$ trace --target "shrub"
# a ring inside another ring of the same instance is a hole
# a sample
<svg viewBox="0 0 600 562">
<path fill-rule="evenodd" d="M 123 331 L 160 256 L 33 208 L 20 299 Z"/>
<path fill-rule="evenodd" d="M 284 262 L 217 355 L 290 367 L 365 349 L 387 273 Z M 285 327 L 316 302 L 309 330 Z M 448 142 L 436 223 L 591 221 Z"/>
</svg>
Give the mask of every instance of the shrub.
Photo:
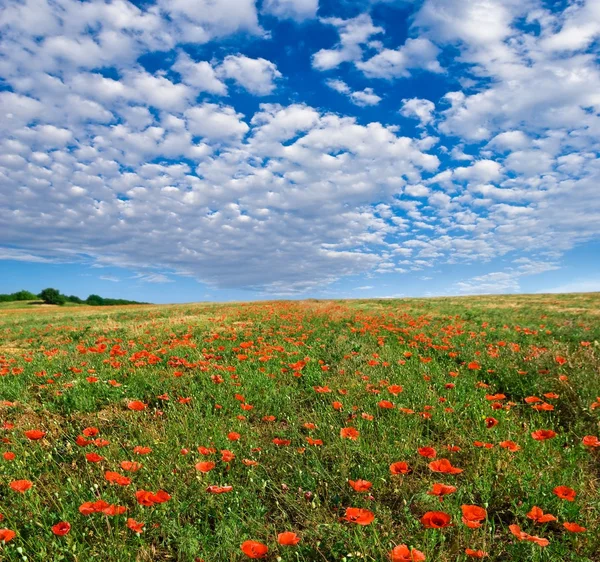
<svg viewBox="0 0 600 562">
<path fill-rule="evenodd" d="M 37 296 L 45 302 L 43 303 L 47 304 L 64 305 L 66 301 L 66 297 L 57 290 L 53 288 L 46 288 Z"/>
</svg>

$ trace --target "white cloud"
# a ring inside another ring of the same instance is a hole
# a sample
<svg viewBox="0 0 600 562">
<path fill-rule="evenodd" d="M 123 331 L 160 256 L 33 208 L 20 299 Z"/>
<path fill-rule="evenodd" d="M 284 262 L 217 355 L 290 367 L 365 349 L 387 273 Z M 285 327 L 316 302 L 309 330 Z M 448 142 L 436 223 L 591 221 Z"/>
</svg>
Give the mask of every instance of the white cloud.
<svg viewBox="0 0 600 562">
<path fill-rule="evenodd" d="M 172 110 L 181 110 L 185 108 L 193 97 L 193 91 L 187 86 L 180 83 L 174 83 L 162 76 L 156 76 L 144 71 L 138 70 L 125 72 L 124 85 L 132 89 L 139 98 L 149 105 L 159 109 Z"/>
<path fill-rule="evenodd" d="M 501 42 L 511 34 L 510 24 L 516 15 L 525 13 L 532 3 L 527 0 L 522 1 L 514 0 L 497 1 L 491 0 L 472 0 L 468 2 L 456 2 L 452 0 L 427 0 L 417 14 L 414 23 L 415 27 L 426 31 L 432 39 L 445 42 L 459 42 L 469 47 L 473 45 L 480 46 L 494 45 Z"/>
<path fill-rule="evenodd" d="M 207 61 L 194 62 L 187 54 L 180 52 L 176 62 L 171 68 L 180 74 L 184 83 L 200 92 L 206 92 L 221 95 L 227 94 L 227 87 L 217 76 L 216 72 L 212 65 Z"/>
<path fill-rule="evenodd" d="M 166 0 L 139 8 L 127 1 L 9 0 L 0 18 L 0 74 L 6 89 L 0 93 L 0 238 L 14 259 L 75 261 L 83 259 L 145 272 L 148 263 L 156 265 L 155 282 L 177 274 L 189 275 L 216 287 L 251 287 L 282 294 L 310 290 L 345 275 L 423 270 L 444 263 L 474 263 L 520 255 L 527 248 L 527 261 L 512 261 L 509 269 L 463 281 L 463 290 L 493 286 L 515 291 L 521 277 L 556 267 L 563 252 L 600 236 L 600 163 L 600 68 L 594 49 L 599 19 L 594 2 L 578 2 L 554 14 L 536 0 L 475 0 L 461 3 L 450 0 L 426 0 L 418 6 L 404 46 L 389 49 L 388 38 L 366 13 L 352 19 L 330 18 L 321 21 L 339 32 L 338 43 L 313 55 L 313 69 L 325 72 L 348 62 L 349 79 L 402 78 L 421 68 L 438 74 L 428 99 L 399 96 L 400 113 L 371 123 L 302 103 L 303 90 L 288 92 L 278 68 L 295 46 L 285 44 L 279 59 L 250 58 L 259 37 L 269 37 L 259 24 L 254 0 Z M 275 17 L 300 20 L 315 16 L 317 1 L 273 0 L 260 3 L 266 25 L 277 24 Z M 326 82 L 356 105 L 375 105 L 381 102 L 379 84 L 356 90 L 338 78 Z M 261 105 L 237 95 L 237 85 L 256 96 L 278 94 L 277 102 Z M 150 53 L 159 70 L 142 65 Z M 419 119 L 418 135 L 404 117 Z M 212 98 L 229 94 L 226 104 Z M 453 90 L 442 95 L 438 83 Z"/>
<path fill-rule="evenodd" d="M 368 87 L 361 91 L 355 91 L 351 93 L 349 97 L 354 104 L 362 107 L 367 106 L 372 106 L 376 105 L 380 102 L 382 98 L 374 93 L 373 88 Z"/>
<path fill-rule="evenodd" d="M 366 88 L 361 91 L 352 91 L 350 87 L 344 82 L 338 79 L 330 79 L 325 82 L 329 87 L 342 94 L 347 95 L 351 102 L 358 106 L 364 107 L 377 105 L 381 101 L 381 97 L 374 93 L 373 88 Z"/>
<path fill-rule="evenodd" d="M 553 51 L 573 51 L 585 49 L 600 35 L 600 8 L 597 0 L 587 0 L 571 4 L 563 13 L 561 19 L 561 29 L 556 33 L 547 35 L 544 39 L 541 44 L 543 48 Z"/>
<path fill-rule="evenodd" d="M 435 104 L 429 100 L 416 98 L 409 99 L 402 99 L 403 104 L 400 112 L 403 116 L 418 119 L 422 127 L 432 122 L 434 118 L 433 114 L 435 110 Z"/>
<path fill-rule="evenodd" d="M 241 86 L 250 92 L 256 95 L 267 95 L 272 93 L 275 89 L 275 80 L 282 77 L 275 64 L 263 58 L 253 59 L 239 54 L 237 55 L 228 55 L 218 69 L 219 75 L 225 78 L 233 79 Z"/>
<path fill-rule="evenodd" d="M 312 64 L 315 69 L 323 71 L 330 70 L 345 62 L 359 61 L 362 57 L 363 50 L 363 46 L 369 42 L 371 36 L 385 32 L 383 28 L 374 25 L 369 14 L 362 14 L 354 18 L 345 20 L 340 18 L 325 18 L 321 19 L 321 23 L 335 26 L 338 31 L 340 39 L 338 45 L 333 49 L 322 49 L 313 55 Z"/>
<path fill-rule="evenodd" d="M 255 0 L 207 0 L 159 0 L 159 5 L 170 17 L 177 28 L 177 32 L 181 35 L 183 42 L 198 43 L 205 43 L 214 38 L 226 36 L 241 31 L 257 34 L 262 32 L 258 22 Z"/>
<path fill-rule="evenodd" d="M 369 78 L 380 78 L 391 79 L 410 76 L 410 70 L 421 69 L 436 73 L 444 72 L 436 58 L 440 51 L 432 42 L 425 38 L 409 38 L 404 45 L 395 50 L 387 49 L 383 50 L 366 61 L 357 62 L 356 66 Z"/>
<path fill-rule="evenodd" d="M 488 160 L 480 160 L 475 162 L 470 167 L 459 167 L 454 170 L 454 177 L 460 180 L 484 182 L 489 182 L 499 179 L 501 175 L 502 165 L 496 161 Z"/>
<path fill-rule="evenodd" d="M 238 113 L 231 106 L 221 106 L 209 103 L 204 103 L 186 110 L 185 115 L 187 121 L 187 125 L 191 133 L 212 140 L 219 140 L 240 138 L 248 132 L 249 128 L 247 124 L 242 120 L 243 115 Z"/>
<path fill-rule="evenodd" d="M 517 150 L 527 148 L 530 144 L 530 139 L 522 131 L 516 130 L 511 131 L 506 131 L 495 136 L 488 144 L 489 147 L 500 151 L 511 150 Z"/>
<path fill-rule="evenodd" d="M 283 19 L 288 18 L 300 21 L 315 17 L 318 9 L 318 0 L 264 0 L 262 8 L 263 12 Z"/>
<path fill-rule="evenodd" d="M 154 283 L 161 284 L 175 282 L 165 275 L 160 273 L 140 273 L 133 277 L 134 278 L 146 283 Z"/>
<path fill-rule="evenodd" d="M 519 292 L 520 288 L 518 278 L 519 276 L 513 272 L 493 272 L 483 275 L 474 277 L 466 281 L 456 283 L 456 287 L 459 293 L 466 294 L 498 294 Z"/>
<path fill-rule="evenodd" d="M 513 152 L 505 159 L 505 165 L 508 169 L 523 175 L 528 176 L 543 174 L 551 170 L 553 162 L 552 156 L 540 150 L 528 150 L 526 151 L 519 151 Z"/>
</svg>

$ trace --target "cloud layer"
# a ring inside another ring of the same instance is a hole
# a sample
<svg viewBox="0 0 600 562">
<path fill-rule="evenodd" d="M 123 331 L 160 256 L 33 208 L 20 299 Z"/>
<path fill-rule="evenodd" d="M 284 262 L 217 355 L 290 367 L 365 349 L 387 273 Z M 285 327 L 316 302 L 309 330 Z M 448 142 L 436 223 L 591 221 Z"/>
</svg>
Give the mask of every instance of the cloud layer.
<svg viewBox="0 0 600 562">
<path fill-rule="evenodd" d="M 282 294 L 309 291 L 348 275 L 419 271 L 445 263 L 482 263 L 504 256 L 512 266 L 465 281 L 456 288 L 458 292 L 517 290 L 518 278 L 557 268 L 562 254 L 578 244 L 600 238 L 600 71 L 597 54 L 600 20 L 598 2 L 578 2 L 554 13 L 541 2 L 425 0 L 407 24 L 408 36 L 401 45 L 369 14 L 319 17 L 317 0 L 271 0 L 263 2 L 260 14 L 253 0 L 203 1 L 171 0 L 139 8 L 126 1 L 7 1 L 0 15 L 0 73 L 6 86 L 0 93 L 0 236 L 4 254 L 20 260 L 87 260 L 126 267 L 164 281 L 164 271 L 192 277 L 218 288 L 252 288 Z M 302 100 L 300 93 L 287 92 L 279 55 L 272 60 L 242 52 L 254 41 L 269 41 L 269 25 L 301 25 L 307 21 L 338 34 L 337 42 L 311 53 L 312 81 L 347 98 L 358 113 L 348 114 Z M 446 90 L 432 99 L 402 95 L 403 83 L 415 79 L 446 80 Z M 238 35 L 245 39 L 202 59 L 188 45 L 218 44 Z M 141 60 L 150 54 L 162 60 L 155 70 Z M 359 113 L 386 105 L 374 119 Z"/>
</svg>

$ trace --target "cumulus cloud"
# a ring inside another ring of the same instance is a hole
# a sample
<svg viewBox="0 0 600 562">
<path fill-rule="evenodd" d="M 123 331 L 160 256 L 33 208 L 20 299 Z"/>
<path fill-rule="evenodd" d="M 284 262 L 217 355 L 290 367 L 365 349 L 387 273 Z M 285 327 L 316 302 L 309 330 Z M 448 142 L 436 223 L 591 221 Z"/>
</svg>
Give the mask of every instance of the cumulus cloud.
<svg viewBox="0 0 600 562">
<path fill-rule="evenodd" d="M 206 43 L 212 39 L 229 35 L 238 32 L 247 32 L 253 34 L 260 34 L 262 30 L 258 22 L 255 0 L 220 0 L 216 2 L 212 0 L 159 0 L 159 5 L 169 16 L 176 27 L 176 33 L 180 34 L 184 42 L 199 43 Z"/>
<path fill-rule="evenodd" d="M 347 96 L 353 104 L 363 107 L 376 105 L 383 99 L 375 93 L 372 88 L 366 88 L 361 91 L 353 91 L 344 81 L 337 79 L 331 79 L 326 81 L 326 84 L 331 88 L 338 92 Z"/>
<path fill-rule="evenodd" d="M 383 28 L 373 24 L 371 17 L 367 14 L 362 14 L 354 18 L 349 19 L 333 18 L 325 18 L 321 19 L 322 23 L 334 26 L 337 30 L 339 34 L 339 42 L 334 49 L 322 49 L 313 55 L 312 66 L 317 70 L 324 71 L 333 69 L 345 62 L 359 61 L 362 57 L 364 47 L 369 41 L 372 36 L 385 32 Z"/>
<path fill-rule="evenodd" d="M 265 0 L 263 3 L 263 12 L 283 19 L 289 18 L 299 21 L 315 17 L 318 9 L 318 0 Z"/>
<path fill-rule="evenodd" d="M 171 67 L 174 71 L 180 74 L 184 83 L 199 92 L 207 92 L 220 95 L 227 94 L 227 86 L 218 78 L 217 73 L 211 63 L 207 61 L 194 62 L 186 53 L 180 51 L 176 63 Z"/>
<path fill-rule="evenodd" d="M 424 126 L 432 122 L 434 118 L 433 114 L 435 110 L 435 104 L 429 100 L 416 98 L 410 99 L 402 99 L 402 107 L 400 112 L 404 117 L 415 118 L 420 121 L 421 126 Z"/>
<path fill-rule="evenodd" d="M 442 72 L 442 68 L 437 60 L 440 50 L 427 38 L 408 39 L 404 45 L 395 50 L 385 49 L 365 61 L 360 61 L 356 65 L 367 77 L 391 79 L 410 76 L 410 70 L 421 69 L 436 73 Z"/>
<path fill-rule="evenodd" d="M 282 77 L 275 64 L 263 58 L 253 59 L 246 56 L 238 54 L 239 55 L 228 55 L 219 67 L 219 75 L 225 78 L 232 79 L 251 93 L 258 95 L 267 95 L 273 92 L 275 88 L 275 80 Z"/>
</svg>

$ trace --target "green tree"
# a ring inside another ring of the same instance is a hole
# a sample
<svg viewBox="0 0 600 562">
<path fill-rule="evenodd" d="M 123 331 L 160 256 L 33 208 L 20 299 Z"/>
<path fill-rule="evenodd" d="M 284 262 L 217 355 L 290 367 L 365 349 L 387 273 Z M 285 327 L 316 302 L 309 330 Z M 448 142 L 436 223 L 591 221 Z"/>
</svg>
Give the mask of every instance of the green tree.
<svg viewBox="0 0 600 562">
<path fill-rule="evenodd" d="M 100 306 L 104 305 L 104 299 L 98 295 L 92 294 L 90 295 L 89 295 L 85 302 L 89 305 L 96 306 Z"/>
<path fill-rule="evenodd" d="M 66 297 L 57 290 L 53 288 L 46 288 L 37 296 L 45 302 L 43 303 L 47 304 L 64 305 L 66 301 Z"/>
<path fill-rule="evenodd" d="M 15 301 L 19 301 L 36 300 L 38 297 L 34 294 L 29 291 L 25 290 L 22 290 L 12 294 L 12 298 L 13 297 Z"/>
</svg>

